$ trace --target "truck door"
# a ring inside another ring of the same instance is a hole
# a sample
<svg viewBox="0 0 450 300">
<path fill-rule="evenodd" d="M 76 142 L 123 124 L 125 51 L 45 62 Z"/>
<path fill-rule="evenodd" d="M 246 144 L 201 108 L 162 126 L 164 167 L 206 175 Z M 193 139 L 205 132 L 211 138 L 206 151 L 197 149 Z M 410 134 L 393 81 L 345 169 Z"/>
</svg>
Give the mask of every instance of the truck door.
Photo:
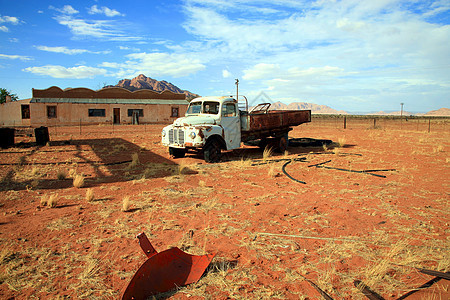
<svg viewBox="0 0 450 300">
<path fill-rule="evenodd" d="M 241 139 L 240 116 L 239 116 L 236 103 L 232 102 L 225 102 L 222 107 L 221 124 L 224 130 L 224 138 L 227 145 L 227 149 L 235 149 L 240 147 Z"/>
</svg>

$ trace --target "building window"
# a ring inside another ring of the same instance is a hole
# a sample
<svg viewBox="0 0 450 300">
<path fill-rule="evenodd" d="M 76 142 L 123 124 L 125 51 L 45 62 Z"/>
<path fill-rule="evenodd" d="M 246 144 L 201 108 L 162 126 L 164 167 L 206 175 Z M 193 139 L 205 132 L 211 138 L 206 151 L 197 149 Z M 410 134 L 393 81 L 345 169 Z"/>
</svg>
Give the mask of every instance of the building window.
<svg viewBox="0 0 450 300">
<path fill-rule="evenodd" d="M 89 117 L 105 117 L 105 109 L 88 109 L 88 113 Z"/>
<path fill-rule="evenodd" d="M 47 117 L 50 118 L 56 118 L 57 116 L 57 107 L 55 106 L 47 106 Z"/>
<path fill-rule="evenodd" d="M 128 109 L 128 117 L 132 117 L 134 113 L 135 114 L 138 114 L 139 117 L 143 117 L 144 116 L 143 111 L 143 109 Z"/>
<path fill-rule="evenodd" d="M 28 105 L 21 105 L 22 120 L 23 119 L 30 119 L 30 106 Z"/>
<path fill-rule="evenodd" d="M 177 107 L 172 107 L 171 110 L 171 117 L 178 117 L 179 115 L 179 108 Z"/>
</svg>

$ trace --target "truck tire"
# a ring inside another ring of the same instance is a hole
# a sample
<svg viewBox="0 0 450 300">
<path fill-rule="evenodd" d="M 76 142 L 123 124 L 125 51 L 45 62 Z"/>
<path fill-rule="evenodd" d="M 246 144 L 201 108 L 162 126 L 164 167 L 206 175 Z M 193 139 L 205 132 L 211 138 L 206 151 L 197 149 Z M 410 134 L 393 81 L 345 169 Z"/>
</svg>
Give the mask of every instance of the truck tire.
<svg viewBox="0 0 450 300">
<path fill-rule="evenodd" d="M 220 161 L 221 155 L 221 149 L 219 141 L 217 139 L 213 139 L 209 141 L 208 141 L 204 147 L 203 151 L 204 155 L 204 160 L 209 163 L 215 163 Z"/>
<path fill-rule="evenodd" d="M 169 147 L 169 154 L 175 158 L 181 158 L 185 156 L 187 150 L 180 148 Z"/>
<path fill-rule="evenodd" d="M 283 137 L 277 138 L 277 145 L 276 150 L 281 153 L 283 153 L 287 150 L 288 142 L 288 138 L 287 140 L 286 136 L 281 136 Z"/>
</svg>

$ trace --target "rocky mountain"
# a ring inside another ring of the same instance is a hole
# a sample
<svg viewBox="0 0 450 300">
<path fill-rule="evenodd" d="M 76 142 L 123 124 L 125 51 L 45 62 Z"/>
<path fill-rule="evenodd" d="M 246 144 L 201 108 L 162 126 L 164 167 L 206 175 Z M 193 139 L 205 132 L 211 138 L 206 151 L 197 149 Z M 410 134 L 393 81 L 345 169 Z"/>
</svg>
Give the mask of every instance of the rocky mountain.
<svg viewBox="0 0 450 300">
<path fill-rule="evenodd" d="M 199 96 L 199 95 L 192 93 L 189 91 L 181 89 L 169 82 L 165 81 L 159 81 L 146 76 L 141 74 L 133 79 L 123 79 L 118 82 L 115 86 L 124 88 L 133 91 L 143 89 L 149 89 L 155 91 L 161 92 L 167 90 L 176 93 L 183 93 L 186 95 L 186 99 L 189 100 Z M 110 85 L 105 87 L 111 87 Z"/>
<path fill-rule="evenodd" d="M 312 115 L 313 114 L 348 114 L 347 112 L 343 111 L 338 111 L 329 107 L 325 105 L 320 105 L 312 103 L 301 102 L 297 102 L 291 103 L 287 105 L 283 103 L 278 101 L 278 102 L 273 103 L 270 108 L 272 110 L 311 110 Z"/>
</svg>

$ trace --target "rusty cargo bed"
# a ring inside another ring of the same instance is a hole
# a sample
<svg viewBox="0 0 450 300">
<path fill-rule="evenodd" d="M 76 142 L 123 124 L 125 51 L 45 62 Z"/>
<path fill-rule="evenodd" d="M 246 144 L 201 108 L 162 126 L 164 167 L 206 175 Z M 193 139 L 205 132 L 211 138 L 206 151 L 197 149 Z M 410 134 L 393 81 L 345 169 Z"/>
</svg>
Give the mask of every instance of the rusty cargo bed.
<svg viewBox="0 0 450 300">
<path fill-rule="evenodd" d="M 241 116 L 241 127 L 242 125 L 241 138 L 243 142 L 270 136 L 275 137 L 279 137 L 288 133 L 293 127 L 304 123 L 311 122 L 311 110 L 264 110 L 266 111 L 253 113 L 243 113 Z"/>
</svg>

